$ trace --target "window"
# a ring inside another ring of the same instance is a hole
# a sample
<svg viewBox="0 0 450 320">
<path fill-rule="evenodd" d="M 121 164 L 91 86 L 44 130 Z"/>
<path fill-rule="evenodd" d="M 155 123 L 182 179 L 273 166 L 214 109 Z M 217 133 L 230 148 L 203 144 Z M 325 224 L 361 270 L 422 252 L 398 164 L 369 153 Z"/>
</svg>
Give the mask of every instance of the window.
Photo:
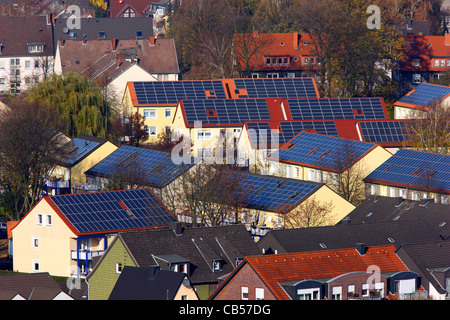
<svg viewBox="0 0 450 320">
<path fill-rule="evenodd" d="M 333 185 L 336 186 L 338 185 L 339 181 L 338 174 L 333 173 Z"/>
<path fill-rule="evenodd" d="M 5 78 L 0 78 L 0 84 L 5 84 Z"/>
<path fill-rule="evenodd" d="M 39 68 L 40 66 L 39 60 L 35 60 L 34 66 L 35 68 Z"/>
<path fill-rule="evenodd" d="M 31 53 L 38 53 L 43 52 L 43 45 L 41 44 L 32 44 L 28 45 L 28 52 Z"/>
<path fill-rule="evenodd" d="M 32 271 L 34 272 L 38 272 L 40 271 L 40 267 L 39 260 L 32 260 Z"/>
<path fill-rule="evenodd" d="M 42 214 L 37 214 L 36 219 L 37 219 L 36 222 L 38 226 L 41 226 L 43 222 L 43 218 Z"/>
<path fill-rule="evenodd" d="M 419 59 L 414 59 L 413 65 L 414 67 L 418 67 L 419 65 Z"/>
<path fill-rule="evenodd" d="M 157 136 L 157 127 L 155 126 L 148 126 L 148 133 L 150 137 Z"/>
<path fill-rule="evenodd" d="M 318 170 L 316 172 L 316 182 L 322 182 L 322 171 Z"/>
<path fill-rule="evenodd" d="M 386 196 L 387 194 L 387 187 L 385 186 L 381 186 L 381 194 L 382 196 Z"/>
<path fill-rule="evenodd" d="M 371 185 L 371 195 L 377 195 L 378 191 L 378 186 L 376 185 Z"/>
<path fill-rule="evenodd" d="M 442 67 L 445 66 L 445 60 L 441 60 L 441 65 Z"/>
<path fill-rule="evenodd" d="M 77 35 L 76 32 L 70 32 L 69 34 L 69 38 L 72 39 L 76 39 Z"/>
<path fill-rule="evenodd" d="M 267 78 L 279 78 L 279 74 L 277 73 L 268 73 L 267 76 Z"/>
<path fill-rule="evenodd" d="M 350 295 L 353 295 L 355 292 L 355 285 L 348 285 L 347 289 L 347 293 Z"/>
<path fill-rule="evenodd" d="M 304 58 L 304 63 L 305 65 L 309 64 L 309 58 Z"/>
<path fill-rule="evenodd" d="M 369 286 L 366 282 L 366 284 L 362 284 L 362 296 L 365 297 L 369 296 Z"/>
<path fill-rule="evenodd" d="M 116 263 L 116 273 L 121 273 L 123 268 L 122 263 Z"/>
<path fill-rule="evenodd" d="M 308 178 L 310 181 L 314 181 L 314 177 L 315 171 L 311 169 L 309 169 L 308 174 Z"/>
<path fill-rule="evenodd" d="M 172 116 L 172 109 L 165 109 L 165 118 L 171 118 Z"/>
<path fill-rule="evenodd" d="M 123 17 L 135 17 L 135 13 L 134 10 L 133 10 L 130 8 L 124 11 L 126 12 L 123 13 Z"/>
<path fill-rule="evenodd" d="M 52 217 L 51 215 L 47 215 L 46 217 L 47 219 L 46 224 L 47 226 L 51 226 L 52 224 Z"/>
<path fill-rule="evenodd" d="M 197 151 L 197 156 L 200 158 L 210 158 L 212 157 L 212 153 L 211 148 L 199 148 Z"/>
<path fill-rule="evenodd" d="M 239 135 L 241 133 L 241 129 L 239 128 L 234 128 L 233 131 L 234 136 L 235 135 Z"/>
<path fill-rule="evenodd" d="M 32 237 L 32 248 L 35 249 L 39 248 L 39 237 Z"/>
<path fill-rule="evenodd" d="M 264 289 L 262 288 L 256 288 L 255 291 L 256 300 L 264 300 Z"/>
<path fill-rule="evenodd" d="M 144 112 L 144 117 L 147 119 L 156 119 L 157 117 L 157 113 L 156 109 L 144 109 L 143 114 Z"/>
<path fill-rule="evenodd" d="M 266 63 L 267 65 L 271 65 L 271 59 L 270 58 L 266 58 Z"/>
<path fill-rule="evenodd" d="M 450 67 L 450 60 L 447 60 L 447 67 Z"/>
<path fill-rule="evenodd" d="M 332 290 L 332 300 L 341 300 L 342 298 L 342 287 L 333 287 Z"/>
<path fill-rule="evenodd" d="M 437 59 L 435 60 L 434 61 L 434 66 L 439 66 L 439 60 Z"/>
<path fill-rule="evenodd" d="M 106 35 L 104 31 L 100 31 L 98 32 L 99 38 L 106 38 Z"/>
<path fill-rule="evenodd" d="M 412 199 L 418 201 L 419 199 L 419 192 L 415 191 L 413 191 L 412 194 Z"/>
<path fill-rule="evenodd" d="M 248 287 L 241 287 L 241 300 L 248 300 Z"/>
<path fill-rule="evenodd" d="M 20 66 L 20 59 L 10 59 L 10 65 L 13 66 Z"/>
<path fill-rule="evenodd" d="M 136 38 L 139 38 L 143 36 L 143 34 L 142 30 L 136 30 Z"/>
<path fill-rule="evenodd" d="M 413 78 L 412 80 L 414 84 L 418 84 L 421 83 L 421 75 L 419 74 L 413 74 Z"/>
<path fill-rule="evenodd" d="M 294 176 L 295 178 L 299 178 L 300 176 L 300 168 L 296 167 L 294 170 Z"/>
<path fill-rule="evenodd" d="M 5 61 L 0 61 L 0 69 L 5 69 Z"/>
<path fill-rule="evenodd" d="M 407 197 L 407 190 L 405 189 L 400 189 L 399 192 L 399 196 L 403 198 L 404 199 L 408 198 Z"/>
<path fill-rule="evenodd" d="M 319 298 L 319 289 L 317 288 L 314 288 L 310 289 L 298 289 L 297 292 L 297 300 L 318 300 Z"/>
<path fill-rule="evenodd" d="M 395 190 L 396 192 L 395 188 L 391 187 L 390 188 L 390 197 L 395 197 L 396 195 L 396 193 Z"/>
<path fill-rule="evenodd" d="M 197 133 L 197 140 L 202 141 L 207 141 L 212 139 L 212 134 L 211 130 L 199 130 Z"/>
<path fill-rule="evenodd" d="M 25 67 L 26 69 L 30 69 L 31 67 L 31 61 L 27 60 L 26 62 L 25 60 Z"/>
</svg>

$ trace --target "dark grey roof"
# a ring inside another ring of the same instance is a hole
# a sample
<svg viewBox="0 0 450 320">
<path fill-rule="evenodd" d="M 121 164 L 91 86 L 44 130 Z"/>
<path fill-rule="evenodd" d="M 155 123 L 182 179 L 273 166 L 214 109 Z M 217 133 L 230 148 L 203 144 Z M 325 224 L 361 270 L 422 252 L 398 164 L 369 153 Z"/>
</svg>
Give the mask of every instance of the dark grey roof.
<svg viewBox="0 0 450 320">
<path fill-rule="evenodd" d="M 247 256 L 260 254 L 259 249 L 244 225 L 231 225 L 227 226 L 198 228 L 184 228 L 182 234 L 177 234 L 170 228 L 154 230 L 142 231 L 133 231 L 120 233 L 119 238 L 125 245 L 139 267 L 147 267 L 157 264 L 153 256 L 170 255 L 177 255 L 190 261 L 189 272 L 189 277 L 194 284 L 203 283 L 216 283 L 218 278 L 232 271 L 236 265 L 236 259 L 241 259 Z M 212 264 L 213 260 L 222 260 L 222 266 L 221 270 L 212 271 Z"/>
<path fill-rule="evenodd" d="M 397 254 L 400 258 L 410 270 L 418 273 L 422 278 L 422 284 L 424 284 L 424 280 L 429 281 L 440 294 L 446 294 L 445 271 L 447 274 L 450 267 L 450 241 L 439 241 L 437 242 L 432 242 L 402 245 L 397 252 Z"/>
<path fill-rule="evenodd" d="M 145 268 L 125 266 L 120 275 L 109 297 L 109 300 L 173 300 L 178 290 L 187 274 L 162 270 L 157 270 L 155 274 L 152 277 L 150 268 Z"/>
<path fill-rule="evenodd" d="M 129 18 L 80 18 L 80 29 L 73 28 L 70 31 L 71 22 L 67 23 L 69 19 L 55 19 L 54 26 L 54 38 L 55 48 L 57 47 L 56 44 L 60 39 L 69 40 L 83 40 L 85 34 L 88 40 L 93 40 L 97 38 L 106 40 L 110 40 L 114 38 L 119 40 L 140 39 L 149 39 L 149 37 L 153 36 L 153 19 L 150 17 L 136 17 L 131 19 Z M 104 31 L 104 38 L 99 38 L 99 31 Z M 76 38 L 71 38 L 71 32 L 76 32 Z M 137 36 L 136 31 L 141 31 L 142 34 L 138 39 Z"/>
<path fill-rule="evenodd" d="M 280 253 L 325 250 L 329 250 L 354 247 L 358 243 L 364 243 L 368 246 L 375 246 L 392 244 L 396 246 L 411 243 L 442 240 L 425 219 L 417 219 L 392 222 L 386 222 L 359 224 L 340 224 L 332 226 L 276 230 L 272 230 L 265 235 L 257 244 L 260 249 L 264 249 L 266 253 L 270 253 L 276 250 Z"/>
<path fill-rule="evenodd" d="M 416 219 L 425 219 L 432 228 L 444 239 L 450 238 L 450 224 L 449 205 L 434 203 L 433 200 L 425 199 L 419 201 L 407 200 L 398 197 L 394 198 L 375 196 L 370 196 L 344 218 L 342 222 L 348 219 L 354 224 L 388 221 L 396 221 Z"/>
</svg>

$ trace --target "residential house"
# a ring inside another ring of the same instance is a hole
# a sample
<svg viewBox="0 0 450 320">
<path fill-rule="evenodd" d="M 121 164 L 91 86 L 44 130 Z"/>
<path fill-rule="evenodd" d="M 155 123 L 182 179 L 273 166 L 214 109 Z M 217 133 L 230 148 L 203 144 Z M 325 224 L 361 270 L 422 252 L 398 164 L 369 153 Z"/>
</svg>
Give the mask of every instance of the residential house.
<svg viewBox="0 0 450 320">
<path fill-rule="evenodd" d="M 47 272 L 54 276 L 58 276 L 78 278 L 86 276 L 93 267 L 92 263 L 93 257 L 103 254 L 115 234 L 121 231 L 155 228 L 166 226 L 175 219 L 150 189 L 132 189 L 125 190 L 50 196 L 44 196 L 20 221 L 12 230 L 13 252 L 13 267 L 14 271 L 31 273 L 42 272 Z"/>
<path fill-rule="evenodd" d="M 400 297 L 418 292 L 419 286 L 419 280 L 417 274 L 409 270 L 396 254 L 396 248 L 392 245 L 367 247 L 363 244 L 359 244 L 355 247 L 332 250 L 246 257 L 227 277 L 211 295 L 208 300 L 317 300 L 388 299 L 391 293 L 399 294 Z"/>
<path fill-rule="evenodd" d="M 53 36 L 51 16 L 0 16 L 0 24 L 2 27 L 2 32 L 0 35 L 0 93 L 11 93 L 15 94 L 26 90 L 34 84 L 44 79 L 53 72 L 53 64 L 55 52 L 53 44 Z"/>
<path fill-rule="evenodd" d="M 278 149 L 279 150 L 271 154 L 268 158 L 271 162 L 270 172 L 297 179 L 327 183 L 332 188 L 337 189 L 340 180 L 343 174 L 351 177 L 346 180 L 341 180 L 349 182 L 357 179 L 363 185 L 362 179 L 392 156 L 390 152 L 376 144 L 322 135 L 303 131 Z"/>
<path fill-rule="evenodd" d="M 296 32 L 292 33 L 261 33 L 255 31 L 247 34 L 238 33 L 234 34 L 234 43 L 235 59 L 238 70 L 246 77 L 257 78 L 275 78 L 314 77 L 315 72 L 320 68 L 317 51 L 309 34 Z"/>
<path fill-rule="evenodd" d="M 437 202 L 445 204 L 449 204 L 450 186 L 450 156 L 421 151 L 402 149 L 377 167 L 368 175 L 363 179 L 366 185 L 366 195 L 376 195 L 396 197 L 401 197 L 405 199 L 418 200 L 425 198 L 432 198 Z"/>
<path fill-rule="evenodd" d="M 117 146 L 105 139 L 84 135 L 80 135 L 68 142 L 71 146 L 71 150 L 68 158 L 63 160 L 63 162 L 54 169 L 52 178 L 47 181 L 47 188 L 46 193 L 50 195 L 73 193 L 80 183 L 85 183 L 86 179 L 84 172 L 96 164 L 117 149 Z"/>
<path fill-rule="evenodd" d="M 267 156 L 276 151 L 279 146 L 283 145 L 303 131 L 359 141 L 366 142 L 375 143 L 383 147 L 390 152 L 395 153 L 398 149 L 408 145 L 408 136 L 405 127 L 406 120 L 367 120 L 345 119 L 331 119 L 329 120 L 321 120 L 251 121 L 245 122 L 240 135 L 238 144 L 239 156 L 244 159 L 238 162 L 245 162 L 249 163 L 251 170 L 255 165 L 258 171 L 260 167 L 263 173 L 269 166 Z"/>
<path fill-rule="evenodd" d="M 137 267 L 147 269 L 151 266 L 158 265 L 161 270 L 185 273 L 190 279 L 191 283 L 200 299 L 206 299 L 218 285 L 223 277 L 231 272 L 245 256 L 260 254 L 259 250 L 243 224 L 203 228 L 196 228 L 184 227 L 179 223 L 172 223 L 170 227 L 151 230 L 119 233 L 105 254 L 100 258 L 93 271 L 88 277 L 90 291 L 89 295 L 91 300 L 103 300 L 108 299 L 116 282 L 125 266 Z"/>
<path fill-rule="evenodd" d="M 25 273 L 3 274 L 0 275 L 0 300 L 73 300 L 75 299 L 62 290 L 54 279 L 50 275 L 48 272 L 42 272 L 40 273 Z"/>
<path fill-rule="evenodd" d="M 109 5 L 108 9 L 109 17 L 122 17 L 126 18 L 147 17 L 153 13 L 149 11 L 153 3 L 159 3 L 161 0 L 117 0 L 113 1 L 109 1 Z"/>
<path fill-rule="evenodd" d="M 425 223 L 433 228 L 432 233 L 439 235 L 440 239 L 446 240 L 450 239 L 450 223 L 446 204 L 436 203 L 431 199 L 423 199 L 419 201 L 411 200 L 400 197 L 385 197 L 377 195 L 370 196 L 359 205 L 340 222 L 342 224 L 370 224 L 382 222 L 397 222 L 411 220 L 425 221 Z M 431 239 L 418 238 L 418 242 L 423 242 L 434 241 Z M 419 237 L 419 232 L 416 236 Z"/>
<path fill-rule="evenodd" d="M 425 217 L 420 217 L 415 219 L 404 219 L 397 221 L 369 221 L 366 223 L 345 223 L 346 219 L 332 226 L 323 226 L 311 228 L 299 228 L 271 230 L 261 239 L 256 243 L 263 254 L 278 254 L 313 251 L 323 251 L 347 248 L 352 247 L 357 243 L 365 243 L 368 247 L 393 244 L 397 247 L 413 243 L 442 241 L 441 234 L 432 223 Z"/>
<path fill-rule="evenodd" d="M 448 241 L 431 242 L 410 244 L 403 245 L 397 250 L 397 254 L 400 258 L 410 270 L 418 274 L 421 279 L 421 284 L 428 294 L 428 298 L 435 300 L 448 300 L 450 291 L 450 244 Z"/>
<path fill-rule="evenodd" d="M 437 79 L 450 69 L 450 32 L 443 35 L 436 35 L 408 34 L 405 38 L 408 45 L 405 50 L 406 59 L 399 64 L 399 75 L 400 91 L 407 92 L 419 84 L 424 83 L 429 83 L 432 79 Z"/>
<path fill-rule="evenodd" d="M 108 300 L 198 300 L 198 296 L 191 283 L 186 273 L 174 272 L 166 270 L 161 270 L 160 266 L 157 265 L 146 268 L 142 268 L 129 266 L 124 266 L 110 295 Z"/>
<path fill-rule="evenodd" d="M 312 78 L 298 78 L 290 79 L 285 78 L 281 79 L 236 79 L 202 80 L 165 81 L 157 82 L 128 82 L 122 103 L 126 109 L 133 113 L 138 112 L 146 118 L 145 124 L 149 127 L 149 138 L 148 142 L 152 143 L 156 141 L 158 134 L 163 133 L 173 132 L 177 129 L 173 123 L 175 112 L 180 100 L 250 99 L 275 98 L 318 98 L 318 91 L 315 82 Z M 252 115 L 257 112 L 256 106 L 250 106 Z M 233 119 L 229 123 L 235 122 L 239 119 Z M 250 117 L 247 111 L 247 119 Z"/>
<path fill-rule="evenodd" d="M 101 190 L 107 182 L 117 178 L 123 181 L 128 187 L 139 186 L 144 186 L 150 188 L 168 207 L 176 215 L 180 209 L 174 191 L 182 182 L 182 175 L 193 168 L 197 162 L 194 158 L 188 157 L 186 162 L 180 162 L 187 159 L 178 159 L 172 153 L 128 146 L 122 146 L 116 150 L 85 172 L 88 188 Z"/>
<path fill-rule="evenodd" d="M 425 112 L 436 103 L 450 104 L 450 87 L 439 85 L 421 83 L 397 101 L 394 104 L 394 115 L 395 119 L 401 119 L 416 118 L 423 112 Z"/>
</svg>

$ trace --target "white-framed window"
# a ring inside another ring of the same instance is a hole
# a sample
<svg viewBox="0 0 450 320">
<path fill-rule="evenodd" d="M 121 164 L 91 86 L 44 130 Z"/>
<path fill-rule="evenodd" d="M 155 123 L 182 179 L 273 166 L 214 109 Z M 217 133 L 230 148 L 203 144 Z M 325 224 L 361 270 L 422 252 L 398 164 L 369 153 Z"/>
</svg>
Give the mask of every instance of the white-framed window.
<svg viewBox="0 0 450 320">
<path fill-rule="evenodd" d="M 197 133 L 197 140 L 202 141 L 208 141 L 212 139 L 212 134 L 211 130 L 198 130 Z"/>
<path fill-rule="evenodd" d="M 418 67 L 420 62 L 419 59 L 414 59 L 413 64 L 414 67 Z"/>
<path fill-rule="evenodd" d="M 267 78 L 279 78 L 279 74 L 277 73 L 268 73 L 267 76 Z"/>
<path fill-rule="evenodd" d="M 52 216 L 50 215 L 46 215 L 46 226 L 51 226 L 52 224 Z"/>
<path fill-rule="evenodd" d="M 148 126 L 148 131 L 149 137 L 152 137 L 157 136 L 157 127 L 155 126 Z"/>
<path fill-rule="evenodd" d="M 448 204 L 448 196 L 441 195 L 440 200 L 442 204 Z"/>
<path fill-rule="evenodd" d="M 339 179 L 338 174 L 334 173 L 333 173 L 332 177 L 333 181 L 333 185 L 336 186 L 339 184 Z"/>
<path fill-rule="evenodd" d="M 35 249 L 39 248 L 39 237 L 35 236 L 33 236 L 32 239 L 32 248 Z"/>
<path fill-rule="evenodd" d="M 400 189 L 399 192 L 399 196 L 403 198 L 403 199 L 407 199 L 407 190 L 405 189 Z"/>
<path fill-rule="evenodd" d="M 445 60 L 441 60 L 441 66 L 444 67 L 446 63 L 446 61 Z"/>
<path fill-rule="evenodd" d="M 37 214 L 36 217 L 36 223 L 38 226 L 42 226 L 43 222 L 43 215 L 41 214 Z"/>
<path fill-rule="evenodd" d="M 292 167 L 289 165 L 287 165 L 286 168 L 286 178 L 291 178 Z"/>
<path fill-rule="evenodd" d="M 25 67 L 26 69 L 30 69 L 31 67 L 31 62 L 32 61 L 29 60 L 25 61 Z"/>
<path fill-rule="evenodd" d="M 447 67 L 450 67 L 450 60 L 447 60 Z"/>
<path fill-rule="evenodd" d="M 116 263 L 115 267 L 116 273 L 121 273 L 123 269 L 123 267 L 122 263 Z"/>
<path fill-rule="evenodd" d="M 212 156 L 212 152 L 211 148 L 199 148 L 197 151 L 197 156 L 200 158 L 211 158 Z"/>
<path fill-rule="evenodd" d="M 172 109 L 165 109 L 165 118 L 172 118 Z"/>
<path fill-rule="evenodd" d="M 371 185 L 371 195 L 377 195 L 378 193 L 378 186 L 376 185 Z"/>
<path fill-rule="evenodd" d="M 39 260 L 35 259 L 33 259 L 32 262 L 32 271 L 35 272 L 39 272 L 40 270 L 40 265 Z"/>
<path fill-rule="evenodd" d="M 241 287 L 241 300 L 248 300 L 248 287 Z"/>
<path fill-rule="evenodd" d="M 381 195 L 383 196 L 387 196 L 387 187 L 385 186 L 381 186 Z"/>
<path fill-rule="evenodd" d="M 435 67 L 439 66 L 439 60 L 437 59 L 435 60 L 434 61 L 434 66 L 437 66 Z"/>
<path fill-rule="evenodd" d="M 257 73 L 251 73 L 251 78 L 259 78 L 259 74 Z"/>
<path fill-rule="evenodd" d="M 157 117 L 157 110 L 155 109 L 144 109 L 143 112 L 145 118 L 148 119 L 156 119 Z"/>
<path fill-rule="evenodd" d="M 29 45 L 28 46 L 28 52 L 31 53 L 38 53 L 43 52 L 43 50 L 44 46 L 41 44 L 31 44 Z"/>
<path fill-rule="evenodd" d="M 394 187 L 390 187 L 390 197 L 395 197 L 396 195 L 396 189 Z"/>
<path fill-rule="evenodd" d="M 340 287 L 333 287 L 332 290 L 332 300 L 342 300 L 342 287 L 338 286 Z"/>
<path fill-rule="evenodd" d="M 421 83 L 421 75 L 419 74 L 413 74 L 413 79 L 412 79 L 414 84 L 418 84 Z"/>
<path fill-rule="evenodd" d="M 378 292 L 381 298 L 382 297 L 384 296 L 384 283 L 382 282 L 378 283 L 375 283 L 374 288 L 375 292 Z"/>
<path fill-rule="evenodd" d="M 311 169 L 309 169 L 308 173 L 308 177 L 309 181 L 314 181 L 315 171 Z"/>
<path fill-rule="evenodd" d="M 0 84 L 5 84 L 5 78 L 0 78 Z"/>
<path fill-rule="evenodd" d="M 288 73 L 287 76 L 287 78 L 295 78 L 295 73 Z"/>
<path fill-rule="evenodd" d="M 298 289 L 297 292 L 297 300 L 318 300 L 319 298 L 319 289 L 317 288 L 313 288 L 309 289 Z"/>
<path fill-rule="evenodd" d="M 255 290 L 255 294 L 256 300 L 264 300 L 264 289 L 262 288 L 256 288 Z"/>
<path fill-rule="evenodd" d="M 239 135 L 241 132 L 241 128 L 234 128 L 233 131 L 234 136 L 235 135 Z"/>
<path fill-rule="evenodd" d="M 5 61 L 0 61 L 0 69 L 5 69 Z"/>
<path fill-rule="evenodd" d="M 316 181 L 318 182 L 322 182 L 322 171 L 318 170 L 316 172 Z"/>
<path fill-rule="evenodd" d="M 300 176 L 300 169 L 299 167 L 295 167 L 293 171 L 294 171 L 293 173 L 295 178 L 299 178 Z"/>
<path fill-rule="evenodd" d="M 418 201 L 419 199 L 419 192 L 417 191 L 413 191 L 412 194 L 412 199 Z"/>
<path fill-rule="evenodd" d="M 355 285 L 348 285 L 347 290 L 347 294 L 351 294 L 355 293 Z"/>
<path fill-rule="evenodd" d="M 362 285 L 362 296 L 364 297 L 368 297 L 369 295 L 369 284 L 365 283 L 363 284 Z"/>
</svg>

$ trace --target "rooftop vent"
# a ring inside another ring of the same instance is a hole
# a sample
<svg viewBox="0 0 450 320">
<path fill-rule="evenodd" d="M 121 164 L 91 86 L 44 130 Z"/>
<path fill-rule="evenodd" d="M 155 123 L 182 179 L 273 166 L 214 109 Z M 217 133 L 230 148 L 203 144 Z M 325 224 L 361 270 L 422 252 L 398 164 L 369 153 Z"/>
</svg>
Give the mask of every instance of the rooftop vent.
<svg viewBox="0 0 450 320">
<path fill-rule="evenodd" d="M 367 251 L 367 247 L 366 247 L 365 243 L 357 243 L 356 245 L 356 249 L 360 255 L 365 255 L 366 251 Z"/>
</svg>

